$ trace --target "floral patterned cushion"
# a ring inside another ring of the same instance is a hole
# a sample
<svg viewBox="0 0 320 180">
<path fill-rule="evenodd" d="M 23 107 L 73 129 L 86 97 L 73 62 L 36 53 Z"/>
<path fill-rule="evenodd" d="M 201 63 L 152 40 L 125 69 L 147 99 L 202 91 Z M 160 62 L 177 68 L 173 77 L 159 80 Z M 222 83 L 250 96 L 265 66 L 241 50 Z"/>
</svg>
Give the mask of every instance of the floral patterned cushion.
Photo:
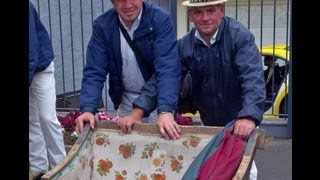
<svg viewBox="0 0 320 180">
<path fill-rule="evenodd" d="M 168 179 L 181 179 L 190 164 L 212 138 L 215 134 L 216 129 L 196 126 L 183 127 L 181 137 L 176 140 L 165 140 L 160 134 L 156 125 L 139 125 L 140 129 L 135 127 L 131 134 L 123 134 L 113 123 L 113 127 L 103 128 L 98 128 L 90 133 L 81 144 L 76 155 L 56 177 L 58 180 L 71 179 L 81 179 L 86 180 L 91 179 L 95 180 L 102 179 L 114 179 L 118 180 L 125 179 L 129 180 L 131 179 L 146 180 L 157 179 L 161 180 Z"/>
</svg>

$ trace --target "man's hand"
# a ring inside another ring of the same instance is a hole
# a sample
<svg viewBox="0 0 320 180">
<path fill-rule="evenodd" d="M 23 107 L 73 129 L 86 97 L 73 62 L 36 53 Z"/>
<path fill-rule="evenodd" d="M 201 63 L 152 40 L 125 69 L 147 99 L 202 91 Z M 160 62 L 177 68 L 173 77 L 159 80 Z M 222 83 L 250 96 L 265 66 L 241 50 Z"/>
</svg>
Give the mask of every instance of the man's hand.
<svg viewBox="0 0 320 180">
<path fill-rule="evenodd" d="M 236 121 L 232 129 L 231 130 L 233 131 L 233 135 L 234 135 L 239 138 L 243 140 L 245 140 L 250 136 L 252 132 L 255 128 L 256 127 L 254 122 L 252 120 L 248 119 L 240 119 Z"/>
<path fill-rule="evenodd" d="M 137 123 L 141 123 L 141 121 L 143 117 L 143 110 L 138 108 L 134 108 L 130 114 L 121 118 L 118 119 L 117 124 L 120 127 L 121 131 L 127 134 L 130 134 L 132 131 L 132 126 Z"/>
<path fill-rule="evenodd" d="M 180 135 L 181 131 L 179 126 L 174 119 L 174 118 L 173 114 L 169 112 L 164 112 L 166 113 L 159 113 L 158 115 L 157 124 L 161 133 L 164 137 L 164 138 L 168 140 L 169 139 L 176 139 L 180 138 Z"/>
<path fill-rule="evenodd" d="M 75 120 L 76 126 L 76 131 L 78 135 L 82 132 L 84 125 L 85 122 L 89 122 L 90 124 L 91 129 L 94 129 L 95 121 L 95 117 L 92 113 L 88 112 L 86 112 L 82 114 Z"/>
</svg>

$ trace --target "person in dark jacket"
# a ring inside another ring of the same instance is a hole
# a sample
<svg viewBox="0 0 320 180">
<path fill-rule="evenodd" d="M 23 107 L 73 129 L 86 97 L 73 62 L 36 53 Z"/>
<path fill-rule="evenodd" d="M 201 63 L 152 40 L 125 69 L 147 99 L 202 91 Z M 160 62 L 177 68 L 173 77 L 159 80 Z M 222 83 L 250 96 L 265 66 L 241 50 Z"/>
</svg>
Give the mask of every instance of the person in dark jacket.
<svg viewBox="0 0 320 180">
<path fill-rule="evenodd" d="M 56 110 L 56 95 L 55 88 L 54 65 L 54 55 L 51 40 L 46 29 L 40 20 L 40 18 L 32 3 L 29 0 L 29 164 L 32 178 L 40 178 L 41 175 L 49 171 L 61 161 L 66 155 L 63 136 L 63 129 L 57 117 Z"/>
<path fill-rule="evenodd" d="M 179 59 L 177 39 L 172 21 L 168 12 L 153 3 L 145 2 L 142 0 L 111 0 L 113 7 L 109 10 L 100 16 L 94 21 L 92 34 L 87 48 L 86 65 L 83 71 L 83 75 L 80 99 L 80 107 L 82 115 L 77 118 L 76 123 L 76 129 L 79 134 L 82 131 L 84 122 L 90 122 L 91 128 L 94 128 L 94 115 L 97 111 L 98 103 L 102 93 L 103 84 L 106 80 L 106 76 L 109 75 L 109 93 L 115 109 L 121 118 L 119 121 L 119 126 L 128 123 L 127 118 L 133 118 L 140 122 L 140 119 L 134 118 L 142 115 L 143 111 L 132 111 L 133 107 L 133 100 L 138 96 L 143 85 L 154 74 L 156 80 L 157 90 L 157 107 L 158 116 L 157 123 L 160 129 L 167 132 L 173 136 L 179 137 L 180 128 L 174 120 L 173 111 L 177 108 L 178 94 L 181 75 L 181 65 Z M 120 23 L 122 24 L 139 51 L 142 55 L 137 57 L 129 45 L 120 29 Z"/>
<path fill-rule="evenodd" d="M 247 138 L 255 128 L 263 119 L 265 97 L 265 84 L 261 56 L 255 43 L 255 39 L 252 33 L 239 22 L 230 17 L 224 16 L 224 3 L 228 0 L 195 1 L 189 0 L 182 4 L 188 6 L 188 14 L 189 18 L 194 24 L 195 28 L 193 28 L 183 37 L 179 41 L 179 49 L 181 60 L 183 77 L 189 70 L 192 78 L 192 95 L 188 98 L 191 102 L 192 106 L 189 110 L 194 113 L 198 110 L 203 124 L 207 126 L 223 126 L 232 120 L 236 120 L 233 129 L 233 134 L 243 139 Z M 144 86 L 142 93 L 134 102 L 135 106 L 142 107 L 146 115 L 154 108 L 156 92 L 155 84 L 150 81 Z"/>
<path fill-rule="evenodd" d="M 273 96 L 276 94 L 279 87 L 282 81 L 283 77 L 281 67 L 280 68 L 279 64 L 275 63 L 273 59 L 273 56 L 268 56 L 268 55 L 264 57 L 264 65 L 268 67 L 267 68 L 264 72 L 265 81 L 266 85 L 266 98 L 271 100 L 272 98 L 276 98 L 271 96 Z"/>
</svg>

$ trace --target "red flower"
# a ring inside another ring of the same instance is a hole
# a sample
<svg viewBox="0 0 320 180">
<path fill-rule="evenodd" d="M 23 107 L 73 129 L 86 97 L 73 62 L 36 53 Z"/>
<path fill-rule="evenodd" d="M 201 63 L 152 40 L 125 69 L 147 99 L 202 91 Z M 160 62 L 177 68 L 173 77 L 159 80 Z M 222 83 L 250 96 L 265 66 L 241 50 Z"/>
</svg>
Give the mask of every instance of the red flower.
<svg viewBox="0 0 320 180">
<path fill-rule="evenodd" d="M 182 125 L 187 125 L 191 126 L 193 123 L 192 117 L 189 117 L 183 116 L 179 114 L 177 116 L 177 124 Z"/>
<path fill-rule="evenodd" d="M 81 113 L 79 112 L 70 112 L 65 115 L 66 116 L 58 115 L 57 117 L 59 121 L 60 122 L 62 127 L 67 131 L 72 131 L 72 133 L 75 129 L 75 121 L 78 116 L 80 116 Z"/>
</svg>

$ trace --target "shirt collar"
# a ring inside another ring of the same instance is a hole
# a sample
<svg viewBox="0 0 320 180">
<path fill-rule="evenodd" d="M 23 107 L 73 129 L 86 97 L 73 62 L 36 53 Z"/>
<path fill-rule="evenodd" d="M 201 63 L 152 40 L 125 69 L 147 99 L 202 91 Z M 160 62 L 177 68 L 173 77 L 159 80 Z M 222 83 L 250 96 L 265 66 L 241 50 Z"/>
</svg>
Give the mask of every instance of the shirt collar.
<svg viewBox="0 0 320 180">
<path fill-rule="evenodd" d="M 210 42 L 211 46 L 216 40 L 217 34 L 218 34 L 219 28 L 218 28 L 213 36 L 211 37 Z M 195 37 L 202 41 L 205 45 L 207 45 L 205 41 L 204 41 L 200 35 L 198 30 L 196 29 L 195 33 Z"/>
</svg>

